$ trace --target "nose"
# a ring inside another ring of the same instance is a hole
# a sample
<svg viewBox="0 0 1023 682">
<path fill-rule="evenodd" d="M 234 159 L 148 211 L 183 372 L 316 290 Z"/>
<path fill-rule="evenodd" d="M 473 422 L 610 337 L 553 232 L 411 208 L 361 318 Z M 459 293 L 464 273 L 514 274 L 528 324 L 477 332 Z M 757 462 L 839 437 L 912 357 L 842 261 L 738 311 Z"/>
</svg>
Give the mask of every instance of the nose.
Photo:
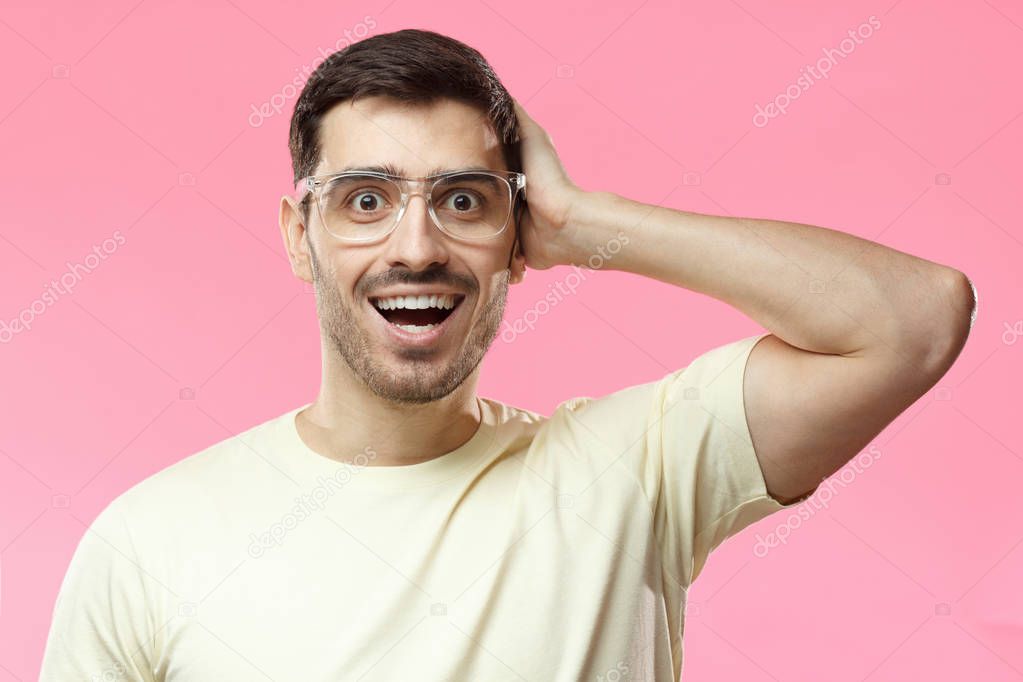
<svg viewBox="0 0 1023 682">
<path fill-rule="evenodd" d="M 425 198 L 421 193 L 415 193 L 409 197 L 407 207 L 396 228 L 388 237 L 386 255 L 389 267 L 403 266 L 411 271 L 421 271 L 434 267 L 446 265 L 449 258 L 445 236 L 434 224 L 429 212 Z"/>
</svg>

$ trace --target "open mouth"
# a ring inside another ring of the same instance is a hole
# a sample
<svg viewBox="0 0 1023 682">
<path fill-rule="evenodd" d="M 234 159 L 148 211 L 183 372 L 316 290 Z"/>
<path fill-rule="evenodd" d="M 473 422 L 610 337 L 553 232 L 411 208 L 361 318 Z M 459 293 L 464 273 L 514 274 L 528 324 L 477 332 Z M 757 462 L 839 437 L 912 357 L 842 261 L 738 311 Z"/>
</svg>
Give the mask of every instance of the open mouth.
<svg viewBox="0 0 1023 682">
<path fill-rule="evenodd" d="M 429 295 L 395 296 L 370 298 L 370 302 L 378 313 L 389 323 L 409 333 L 426 333 L 444 322 L 464 299 L 464 294 L 434 294 Z"/>
</svg>

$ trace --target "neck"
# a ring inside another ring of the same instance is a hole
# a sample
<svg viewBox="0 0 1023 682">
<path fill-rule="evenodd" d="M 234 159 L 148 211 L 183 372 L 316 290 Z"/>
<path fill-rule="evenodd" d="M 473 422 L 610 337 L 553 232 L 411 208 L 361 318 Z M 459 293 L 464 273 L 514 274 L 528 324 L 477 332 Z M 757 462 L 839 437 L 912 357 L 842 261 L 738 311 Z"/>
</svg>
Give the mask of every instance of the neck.
<svg viewBox="0 0 1023 682">
<path fill-rule="evenodd" d="M 325 362 L 319 395 L 311 405 L 298 413 L 296 424 L 303 441 L 318 454 L 341 461 L 353 461 L 356 456 L 372 451 L 371 466 L 396 466 L 414 464 L 430 460 L 454 450 L 469 440 L 478 428 L 481 417 L 476 396 L 478 368 L 452 393 L 436 401 L 420 404 L 397 403 L 382 398 L 371 392 L 341 359 L 333 358 L 338 366 L 331 367 L 329 362 Z"/>
</svg>

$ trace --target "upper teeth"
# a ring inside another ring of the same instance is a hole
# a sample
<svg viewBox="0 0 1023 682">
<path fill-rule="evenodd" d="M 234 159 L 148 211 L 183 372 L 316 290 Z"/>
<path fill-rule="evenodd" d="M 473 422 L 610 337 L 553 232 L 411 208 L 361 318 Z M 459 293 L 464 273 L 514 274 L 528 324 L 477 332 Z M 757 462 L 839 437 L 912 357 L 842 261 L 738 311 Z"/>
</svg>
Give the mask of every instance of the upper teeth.
<svg viewBox="0 0 1023 682">
<path fill-rule="evenodd" d="M 395 309 L 422 309 L 431 308 L 450 309 L 454 307 L 454 295 L 421 295 L 417 296 L 398 296 L 375 299 L 374 304 L 380 309 L 386 310 Z"/>
</svg>

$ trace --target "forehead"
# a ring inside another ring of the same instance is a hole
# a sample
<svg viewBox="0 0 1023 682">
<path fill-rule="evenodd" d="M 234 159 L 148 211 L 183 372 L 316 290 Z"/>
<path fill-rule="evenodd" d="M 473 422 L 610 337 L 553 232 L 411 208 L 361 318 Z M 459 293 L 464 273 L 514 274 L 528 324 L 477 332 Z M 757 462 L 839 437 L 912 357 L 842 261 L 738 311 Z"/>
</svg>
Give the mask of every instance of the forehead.
<svg viewBox="0 0 1023 682">
<path fill-rule="evenodd" d="M 332 108 L 322 119 L 320 131 L 321 153 L 316 175 L 355 166 L 364 167 L 388 164 L 410 176 L 426 175 L 439 169 L 454 169 L 472 166 L 506 170 L 501 143 L 484 112 L 464 103 L 449 99 L 440 99 L 428 104 L 409 104 L 385 97 L 368 97 L 356 101 L 348 100 Z"/>
</svg>

